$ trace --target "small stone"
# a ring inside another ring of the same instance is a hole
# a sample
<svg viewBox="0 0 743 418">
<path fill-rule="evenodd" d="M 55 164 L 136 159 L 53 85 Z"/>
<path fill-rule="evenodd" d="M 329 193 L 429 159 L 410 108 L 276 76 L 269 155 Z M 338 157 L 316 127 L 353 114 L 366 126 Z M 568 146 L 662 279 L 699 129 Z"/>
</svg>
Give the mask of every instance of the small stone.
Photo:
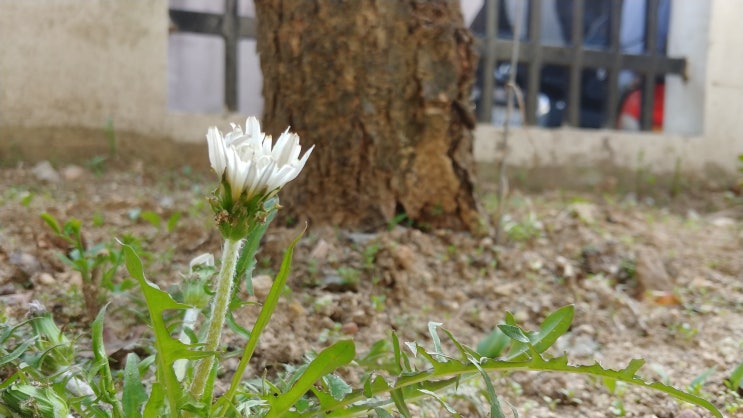
<svg viewBox="0 0 743 418">
<path fill-rule="evenodd" d="M 48 273 L 44 272 L 37 275 L 36 278 L 37 283 L 38 283 L 45 286 L 52 286 L 56 284 L 56 281 L 52 275 Z"/>
<path fill-rule="evenodd" d="M 358 282 L 357 282 L 343 278 L 337 275 L 327 275 L 320 279 L 320 286 L 324 289 L 333 292 L 340 292 L 349 291 L 356 292 L 358 289 Z"/>
<path fill-rule="evenodd" d="M 379 235 L 375 233 L 354 233 L 352 232 L 347 234 L 347 237 L 353 242 L 359 244 L 365 244 Z"/>
<path fill-rule="evenodd" d="M 520 287 L 519 283 L 511 282 L 512 283 L 507 283 L 499 286 L 495 286 L 493 290 L 496 295 L 503 296 L 510 296 Z"/>
<path fill-rule="evenodd" d="M 359 330 L 359 329 L 358 325 L 354 322 L 346 322 L 348 323 L 344 323 L 341 327 L 341 332 L 346 335 L 352 335 L 356 334 Z"/>
<path fill-rule="evenodd" d="M 562 256 L 557 256 L 556 261 L 562 269 L 562 276 L 566 278 L 572 278 L 576 276 L 575 269 L 570 261 L 566 258 Z"/>
<path fill-rule="evenodd" d="M 395 260 L 403 269 L 408 270 L 412 269 L 416 260 L 416 257 L 414 252 L 410 247 L 403 244 L 399 244 L 393 252 L 393 256 Z"/>
<path fill-rule="evenodd" d="M 35 177 L 39 180 L 44 182 L 53 183 L 58 183 L 62 180 L 59 174 L 52 166 L 48 161 L 43 161 L 36 164 L 31 170 Z"/>
<path fill-rule="evenodd" d="M 371 319 L 364 310 L 355 310 L 351 315 L 352 322 L 358 324 L 363 325 L 367 325 L 370 323 L 370 319 Z"/>
<path fill-rule="evenodd" d="M 326 241 L 324 239 L 320 239 L 310 253 L 309 257 L 313 260 L 320 261 L 324 261 L 327 257 L 329 253 L 330 249 L 330 244 Z"/>
<path fill-rule="evenodd" d="M 22 272 L 25 278 L 29 278 L 38 272 L 41 268 L 40 263 L 36 257 L 28 253 L 15 252 L 10 254 L 9 260 L 10 264 L 14 266 Z"/>
<path fill-rule="evenodd" d="M 700 418 L 700 415 L 693 411 L 688 409 L 685 409 L 678 413 L 675 417 L 676 418 Z"/>
<path fill-rule="evenodd" d="M 69 182 L 79 180 L 85 173 L 85 169 L 79 166 L 75 165 L 69 165 L 65 167 L 59 172 L 64 180 Z"/>
<path fill-rule="evenodd" d="M 569 209 L 571 214 L 580 220 L 587 224 L 593 224 L 595 223 L 599 213 L 598 207 L 594 204 L 585 202 L 578 202 L 570 205 Z"/>
<path fill-rule="evenodd" d="M 259 299 L 265 299 L 269 292 L 273 284 L 273 280 L 270 276 L 266 275 L 259 275 L 252 278 L 253 289 L 255 296 Z"/>
<path fill-rule="evenodd" d="M 289 313 L 291 313 L 293 317 L 297 318 L 306 316 L 307 312 L 307 311 L 300 303 L 295 300 L 291 300 L 288 305 L 288 309 Z"/>
<path fill-rule="evenodd" d="M 81 288 L 83 284 L 83 279 L 81 273 L 77 271 L 70 271 L 59 274 L 57 278 L 58 282 L 62 283 L 66 283 L 73 287 Z"/>
<path fill-rule="evenodd" d="M 648 247 L 640 248 L 636 263 L 636 278 L 640 287 L 640 293 L 650 290 L 663 291 L 671 292 L 674 288 L 673 281 L 666 270 L 660 255 L 655 249 Z"/>
<path fill-rule="evenodd" d="M 169 209 L 174 207 L 175 201 L 173 197 L 171 196 L 164 196 L 160 198 L 158 202 L 160 206 L 164 208 Z"/>
<path fill-rule="evenodd" d="M 479 245 L 483 248 L 491 248 L 494 246 L 494 242 L 492 238 L 490 237 L 485 237 L 480 241 Z"/>
<path fill-rule="evenodd" d="M 723 228 L 732 226 L 736 224 L 736 222 L 734 219 L 727 217 L 718 217 L 713 219 L 709 222 L 714 226 Z"/>
</svg>

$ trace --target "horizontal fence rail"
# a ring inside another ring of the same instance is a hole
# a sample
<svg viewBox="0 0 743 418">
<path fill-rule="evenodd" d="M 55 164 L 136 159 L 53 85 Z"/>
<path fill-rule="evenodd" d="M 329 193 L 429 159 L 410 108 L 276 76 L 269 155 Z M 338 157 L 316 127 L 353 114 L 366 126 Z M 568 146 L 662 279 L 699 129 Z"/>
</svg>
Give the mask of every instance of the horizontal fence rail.
<svg viewBox="0 0 743 418">
<path fill-rule="evenodd" d="M 620 71 L 630 70 L 642 75 L 642 96 L 641 127 L 644 131 L 651 129 L 657 77 L 672 74 L 686 78 L 686 59 L 668 57 L 657 52 L 658 12 L 659 0 L 648 0 L 646 4 L 645 35 L 645 52 L 641 54 L 622 53 L 620 45 L 620 28 L 622 0 L 610 0 L 608 47 L 604 49 L 590 48 L 583 45 L 583 20 L 586 3 L 598 0 L 572 0 L 571 40 L 566 46 L 543 45 L 541 41 L 542 9 L 542 0 L 521 0 L 528 12 L 527 40 L 516 40 L 497 37 L 498 28 L 499 0 L 485 0 L 485 35 L 481 40 L 481 63 L 483 67 L 482 94 L 478 116 L 481 121 L 490 123 L 493 110 L 494 86 L 493 74 L 498 63 L 510 60 L 514 42 L 518 43 L 519 63 L 524 64 L 526 68 L 525 116 L 527 125 L 537 123 L 537 108 L 540 85 L 540 76 L 543 66 L 552 65 L 566 67 L 569 75 L 567 83 L 566 120 L 568 125 L 579 127 L 579 117 L 582 88 L 581 75 L 584 69 L 605 69 L 607 82 L 605 127 L 614 128 L 617 122 L 619 101 L 622 93 L 618 88 Z"/>
<path fill-rule="evenodd" d="M 255 18 L 238 16 L 237 0 L 225 0 L 225 14 L 217 14 L 171 9 L 169 11 L 172 31 L 210 35 L 214 35 L 222 37 L 225 43 L 225 75 L 224 98 L 227 110 L 236 112 L 238 105 L 238 41 L 242 38 L 254 39 L 256 35 L 256 23 Z"/>
<path fill-rule="evenodd" d="M 605 49 L 589 48 L 583 45 L 583 19 L 586 2 L 598 0 L 572 0 L 572 20 L 570 44 L 565 45 L 545 45 L 541 43 L 542 19 L 542 0 L 514 0 L 524 2 L 524 9 L 528 10 L 527 25 L 522 31 L 528 34 L 527 39 L 516 40 L 497 37 L 498 27 L 499 2 L 504 0 L 485 0 L 486 23 L 485 36 L 481 38 L 482 70 L 482 98 L 478 112 L 479 120 L 489 122 L 492 114 L 495 85 L 492 75 L 498 63 L 510 61 L 514 42 L 518 43 L 519 63 L 526 67 L 525 115 L 526 123 L 532 125 L 537 122 L 537 108 L 542 66 L 551 65 L 566 67 L 568 72 L 565 122 L 572 126 L 579 126 L 581 93 L 581 74 L 586 69 L 602 69 L 606 71 L 607 89 L 605 108 L 606 116 L 605 127 L 614 128 L 617 122 L 620 98 L 623 92 L 619 91 L 618 82 L 621 70 L 630 70 L 642 75 L 642 94 L 641 129 L 651 130 L 656 83 L 658 76 L 673 75 L 686 76 L 686 60 L 682 58 L 673 58 L 657 53 L 658 0 L 647 0 L 645 26 L 645 52 L 641 54 L 622 53 L 620 45 L 620 28 L 622 4 L 623 0 L 610 0 L 609 42 Z M 225 76 L 224 97 L 226 109 L 236 112 L 238 100 L 238 40 L 243 39 L 254 39 L 256 35 L 256 18 L 238 15 L 237 0 L 225 0 L 225 13 L 217 14 L 173 9 L 169 10 L 172 31 L 219 36 L 225 41 Z"/>
</svg>

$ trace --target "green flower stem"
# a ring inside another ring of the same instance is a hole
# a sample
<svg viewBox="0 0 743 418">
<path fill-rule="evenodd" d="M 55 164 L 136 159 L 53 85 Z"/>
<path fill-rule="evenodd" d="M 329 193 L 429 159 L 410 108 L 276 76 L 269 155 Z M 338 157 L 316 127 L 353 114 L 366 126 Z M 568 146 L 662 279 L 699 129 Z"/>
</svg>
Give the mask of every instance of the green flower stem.
<svg viewBox="0 0 743 418">
<path fill-rule="evenodd" d="M 216 352 L 219 345 L 223 328 L 232 294 L 233 280 L 241 247 L 243 243 L 243 239 L 236 240 L 227 238 L 224 245 L 221 269 L 218 276 L 215 297 L 213 301 L 205 346 L 205 350 L 209 352 Z M 197 399 L 201 399 L 213 367 L 216 355 L 205 358 L 199 363 L 191 388 L 191 392 Z"/>
</svg>

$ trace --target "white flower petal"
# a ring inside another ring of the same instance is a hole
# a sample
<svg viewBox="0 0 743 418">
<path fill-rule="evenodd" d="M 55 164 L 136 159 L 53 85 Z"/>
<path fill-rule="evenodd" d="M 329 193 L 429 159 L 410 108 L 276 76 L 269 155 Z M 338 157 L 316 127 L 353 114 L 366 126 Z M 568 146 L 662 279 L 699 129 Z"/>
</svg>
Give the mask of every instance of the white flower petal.
<svg viewBox="0 0 743 418">
<path fill-rule="evenodd" d="M 215 172 L 229 182 L 233 199 L 237 200 L 244 192 L 249 200 L 259 194 L 273 193 L 298 176 L 314 148 L 312 147 L 299 159 L 301 148 L 298 135 L 285 130 L 273 146 L 271 137 L 260 131 L 260 123 L 254 116 L 246 119 L 245 133 L 239 125 L 232 124 L 232 131 L 223 136 L 216 127 L 209 128 L 207 135 L 210 162 Z"/>
<path fill-rule="evenodd" d="M 291 155 L 293 155 L 296 148 L 298 148 L 296 154 L 298 155 L 301 149 L 298 145 L 298 136 L 293 133 L 289 133 L 288 130 L 282 133 L 273 149 L 272 155 L 279 165 L 284 165 L 291 161 Z"/>
<path fill-rule="evenodd" d="M 225 145 L 221 134 L 216 127 L 209 127 L 207 134 L 207 138 L 210 162 L 212 167 L 217 175 L 221 178 L 224 172 L 226 166 Z"/>
<path fill-rule="evenodd" d="M 265 135 L 261 132 L 260 123 L 256 117 L 251 116 L 246 119 L 246 135 L 252 138 L 261 138 Z"/>
</svg>

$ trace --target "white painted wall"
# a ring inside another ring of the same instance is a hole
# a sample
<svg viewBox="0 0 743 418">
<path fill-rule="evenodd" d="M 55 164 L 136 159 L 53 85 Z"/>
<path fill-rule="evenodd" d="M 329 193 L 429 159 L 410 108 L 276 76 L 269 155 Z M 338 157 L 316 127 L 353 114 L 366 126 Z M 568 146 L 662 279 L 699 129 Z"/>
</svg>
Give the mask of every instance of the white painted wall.
<svg viewBox="0 0 743 418">
<path fill-rule="evenodd" d="M 187 83 L 202 83 L 200 93 L 187 93 L 209 104 L 213 113 L 168 110 L 168 103 L 178 101 L 179 94 L 188 94 L 168 89 L 177 81 L 192 80 L 192 59 L 170 50 L 168 33 L 167 0 L 132 0 L 126 1 L 94 0 L 0 0 L 0 38 L 3 46 L 0 52 L 0 143 L 4 142 L 3 132 L 15 132 L 30 127 L 56 128 L 78 127 L 102 130 L 110 117 L 118 130 L 151 137 L 155 140 L 170 138 L 176 141 L 202 142 L 208 125 L 227 127 L 229 121 L 240 121 L 249 113 L 260 113 L 260 102 L 246 97 L 260 97 L 258 83 L 246 83 L 240 97 L 242 113 L 230 114 L 221 111 L 221 82 L 198 80 Z M 696 135 L 629 134 L 611 131 L 588 131 L 571 129 L 545 130 L 515 130 L 511 142 L 511 163 L 525 167 L 541 165 L 598 166 L 605 164 L 608 156 L 616 167 L 636 168 L 641 154 L 646 167 L 661 171 L 671 172 L 680 158 L 684 170 L 702 171 L 716 166 L 733 176 L 737 167 L 736 155 L 743 152 L 743 0 L 709 0 L 708 4 L 709 30 L 706 37 L 672 41 L 672 48 L 693 47 L 695 56 L 689 75 L 691 84 L 680 86 L 697 99 L 691 103 L 670 103 L 668 116 L 682 131 L 695 124 L 690 116 L 675 112 L 696 112 L 692 106 L 701 106 L 703 126 Z M 482 161 L 493 161 L 500 128 L 481 125 L 476 132 L 476 157 Z M 687 12 L 674 14 L 674 22 L 691 22 L 692 17 L 701 19 L 703 6 L 686 4 Z M 220 74 L 221 57 L 207 66 L 216 74 Z M 200 46 L 217 57 L 214 45 Z M 250 77 L 259 75 L 255 61 L 253 73 L 240 71 Z M 476 5 L 465 10 L 478 10 Z"/>
<path fill-rule="evenodd" d="M 182 112 L 211 113 L 220 113 L 224 111 L 224 43 L 220 37 L 205 36 L 185 33 L 174 33 L 169 37 L 168 48 L 168 106 L 170 110 Z M 262 89 L 262 78 L 255 40 L 240 40 L 238 47 L 238 110 L 244 114 L 261 115 L 263 107 Z M 170 0 L 170 7 L 179 9 L 215 13 L 222 13 L 224 9 L 224 2 L 211 0 Z M 240 15 L 254 17 L 255 13 L 252 0 L 237 1 Z"/>
</svg>

